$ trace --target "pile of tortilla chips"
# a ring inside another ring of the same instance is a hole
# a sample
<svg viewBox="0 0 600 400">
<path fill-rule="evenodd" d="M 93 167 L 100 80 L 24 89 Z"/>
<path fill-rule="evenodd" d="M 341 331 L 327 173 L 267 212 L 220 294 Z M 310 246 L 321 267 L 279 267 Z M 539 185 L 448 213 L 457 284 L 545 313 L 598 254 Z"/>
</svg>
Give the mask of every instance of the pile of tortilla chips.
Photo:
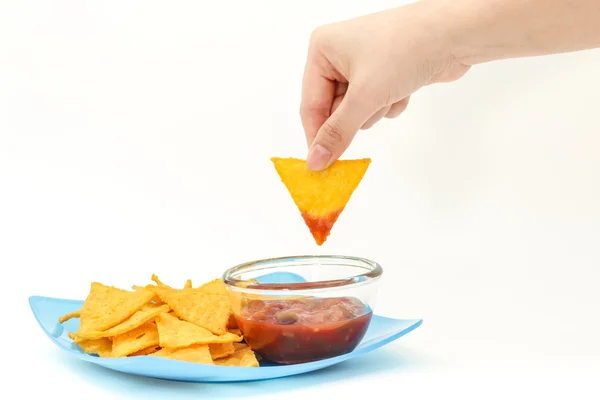
<svg viewBox="0 0 600 400">
<path fill-rule="evenodd" d="M 59 318 L 61 324 L 72 318 L 80 318 L 80 328 L 75 332 L 69 332 L 69 337 L 86 353 L 106 357 L 154 356 L 212 365 L 259 367 L 257 356 L 245 343 L 232 315 L 228 293 L 222 281 L 218 278 L 193 289 L 190 279 L 182 289 L 176 289 L 161 282 L 156 275 L 151 275 L 154 283 L 142 287 L 134 285 L 133 292 L 95 282 L 91 284 L 90 291 L 81 309 Z"/>
</svg>

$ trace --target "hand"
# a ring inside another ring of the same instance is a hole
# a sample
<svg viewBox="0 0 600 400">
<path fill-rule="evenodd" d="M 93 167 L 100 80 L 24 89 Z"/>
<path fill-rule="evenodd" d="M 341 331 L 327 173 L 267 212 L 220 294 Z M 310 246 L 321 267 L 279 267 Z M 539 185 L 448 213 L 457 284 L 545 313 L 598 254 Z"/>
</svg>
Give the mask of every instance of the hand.
<svg viewBox="0 0 600 400">
<path fill-rule="evenodd" d="M 446 18 L 431 2 L 423 1 L 398 8 L 316 28 L 312 35 L 303 79 L 301 117 L 309 148 L 307 167 L 312 170 L 322 170 L 339 158 L 348 147 L 359 129 L 369 129 L 382 118 L 393 118 L 399 116 L 407 107 L 410 95 L 423 86 L 436 82 L 444 82 L 456 80 L 468 72 L 469 66 L 458 62 L 450 52 L 450 41 L 445 33 L 443 24 Z"/>
</svg>

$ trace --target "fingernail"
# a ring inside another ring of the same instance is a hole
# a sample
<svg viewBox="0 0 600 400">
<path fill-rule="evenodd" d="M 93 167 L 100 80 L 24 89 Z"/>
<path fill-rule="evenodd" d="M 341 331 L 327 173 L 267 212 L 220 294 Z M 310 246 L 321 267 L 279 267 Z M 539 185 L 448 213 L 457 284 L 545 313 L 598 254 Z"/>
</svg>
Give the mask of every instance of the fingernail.
<svg viewBox="0 0 600 400">
<path fill-rule="evenodd" d="M 331 152 L 321 145 L 317 143 L 310 151 L 307 158 L 307 165 L 308 169 L 315 171 L 319 171 L 325 168 L 329 162 L 332 156 Z"/>
</svg>

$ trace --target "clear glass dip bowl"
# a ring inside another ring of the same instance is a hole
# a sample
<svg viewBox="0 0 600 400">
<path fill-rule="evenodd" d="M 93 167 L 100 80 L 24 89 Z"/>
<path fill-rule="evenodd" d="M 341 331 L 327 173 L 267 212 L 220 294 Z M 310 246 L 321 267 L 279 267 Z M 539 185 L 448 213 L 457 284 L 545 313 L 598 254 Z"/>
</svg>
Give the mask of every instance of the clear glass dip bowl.
<svg viewBox="0 0 600 400">
<path fill-rule="evenodd" d="M 293 364 L 320 360 L 352 352 L 362 339 L 371 321 L 378 289 L 378 282 L 383 272 L 381 266 L 375 262 L 363 258 L 344 256 L 292 256 L 254 261 L 236 266 L 225 271 L 222 278 L 231 297 L 233 314 L 247 344 L 264 359 L 278 364 Z"/>
</svg>

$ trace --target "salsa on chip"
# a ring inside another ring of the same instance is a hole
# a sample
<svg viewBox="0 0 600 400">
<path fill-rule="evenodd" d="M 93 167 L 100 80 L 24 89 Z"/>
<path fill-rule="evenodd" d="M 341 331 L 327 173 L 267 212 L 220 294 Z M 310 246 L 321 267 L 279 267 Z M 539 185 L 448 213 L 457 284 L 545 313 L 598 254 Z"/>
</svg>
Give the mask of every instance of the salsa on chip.
<svg viewBox="0 0 600 400">
<path fill-rule="evenodd" d="M 272 157 L 272 161 L 279 176 L 300 212 L 317 245 L 321 246 L 327 239 L 333 226 L 344 209 L 369 167 L 371 160 L 367 158 L 354 160 L 339 160 L 323 171 L 315 172 L 308 169 L 305 160 L 294 158 L 286 158 Z"/>
</svg>

